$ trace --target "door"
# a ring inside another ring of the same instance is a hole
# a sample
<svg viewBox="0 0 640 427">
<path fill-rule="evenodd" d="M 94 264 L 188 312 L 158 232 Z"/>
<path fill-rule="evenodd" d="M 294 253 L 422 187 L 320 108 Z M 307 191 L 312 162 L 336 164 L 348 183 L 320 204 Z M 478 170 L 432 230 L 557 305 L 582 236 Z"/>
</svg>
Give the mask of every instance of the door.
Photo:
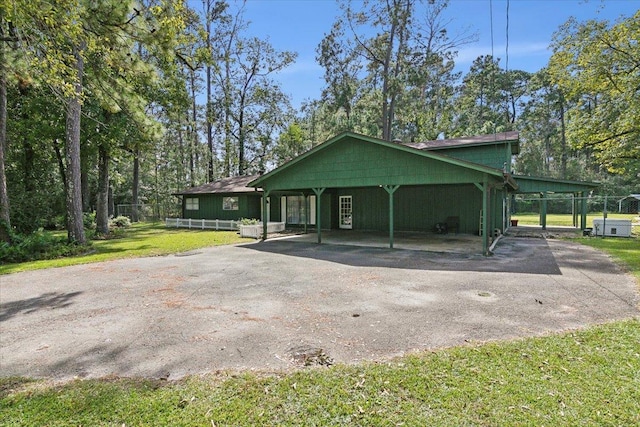
<svg viewBox="0 0 640 427">
<path fill-rule="evenodd" d="M 352 196 L 339 196 L 339 229 L 352 229 Z"/>
</svg>

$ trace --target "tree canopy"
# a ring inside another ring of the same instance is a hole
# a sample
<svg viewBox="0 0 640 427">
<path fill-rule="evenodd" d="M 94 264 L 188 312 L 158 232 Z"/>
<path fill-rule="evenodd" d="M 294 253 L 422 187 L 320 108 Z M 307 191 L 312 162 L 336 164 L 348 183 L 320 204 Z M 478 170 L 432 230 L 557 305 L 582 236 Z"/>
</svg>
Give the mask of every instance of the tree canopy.
<svg viewBox="0 0 640 427">
<path fill-rule="evenodd" d="M 389 140 L 415 141 L 514 130 L 520 131 L 522 152 L 512 167 L 520 174 L 613 182 L 635 193 L 640 172 L 640 12 L 613 23 L 597 20 L 582 22 L 571 19 L 559 28 L 550 44 L 554 53 L 546 67 L 534 73 L 503 68 L 501 58 L 481 54 L 466 71 L 456 65 L 458 49 L 475 40 L 474 32 L 457 30 L 446 17 L 447 0 L 337 0 L 338 16 L 318 43 L 315 58 L 324 71 L 324 87 L 317 99 L 308 99 L 296 112 L 286 91 L 274 78 L 296 62 L 298 52 L 276 49 L 267 38 L 248 34 L 252 24 L 244 18 L 246 2 L 162 0 L 0 0 L 0 240 L 10 241 L 12 233 L 28 233 L 42 227 L 66 228 L 69 240 L 80 243 L 95 211 L 97 233 L 108 234 L 108 218 L 123 213 L 160 218 L 178 214 L 178 200 L 172 193 L 222 177 L 268 171 L 342 131 L 349 130 Z"/>
</svg>

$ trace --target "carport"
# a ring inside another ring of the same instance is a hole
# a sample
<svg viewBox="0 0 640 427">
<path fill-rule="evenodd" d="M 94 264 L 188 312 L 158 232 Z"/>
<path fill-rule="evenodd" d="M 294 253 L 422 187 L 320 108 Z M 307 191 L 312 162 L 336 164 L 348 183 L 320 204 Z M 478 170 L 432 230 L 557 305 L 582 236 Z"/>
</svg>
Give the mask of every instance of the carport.
<svg viewBox="0 0 640 427">
<path fill-rule="evenodd" d="M 455 232 L 482 235 L 482 252 L 488 254 L 493 228 L 502 221 L 502 210 L 497 208 L 506 192 L 517 189 L 517 185 L 509 173 L 503 170 L 396 143 L 347 132 L 319 145 L 302 155 L 251 182 L 249 186 L 262 188 L 263 211 L 267 213 L 269 197 L 285 194 L 299 194 L 305 197 L 315 196 L 315 222 L 317 243 L 322 243 L 322 227 L 366 231 L 388 230 L 389 247 L 394 248 L 394 231 L 430 231 L 436 222 L 450 220 L 456 222 Z M 264 221 L 263 238 L 267 238 L 266 221 Z"/>
<path fill-rule="evenodd" d="M 518 189 L 512 193 L 517 194 L 539 194 L 541 203 L 540 216 L 540 224 L 543 230 L 547 228 L 547 202 L 550 194 L 566 194 L 572 196 L 573 226 L 584 230 L 587 225 L 587 203 L 588 193 L 599 186 L 599 183 L 576 181 L 549 179 L 545 178 L 521 176 L 514 176 Z"/>
</svg>

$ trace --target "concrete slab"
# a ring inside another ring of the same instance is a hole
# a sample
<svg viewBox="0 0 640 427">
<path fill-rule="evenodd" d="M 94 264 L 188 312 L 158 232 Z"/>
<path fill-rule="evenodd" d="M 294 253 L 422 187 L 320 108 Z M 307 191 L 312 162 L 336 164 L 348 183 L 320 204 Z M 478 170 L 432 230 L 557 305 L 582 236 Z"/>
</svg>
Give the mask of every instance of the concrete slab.
<svg viewBox="0 0 640 427">
<path fill-rule="evenodd" d="M 482 237 L 475 235 L 450 233 L 444 234 L 413 232 L 396 232 L 394 234 L 394 248 L 398 249 L 465 254 L 482 253 Z M 389 248 L 389 233 L 375 231 L 343 230 L 323 230 L 322 235 L 322 244 L 358 246 L 381 248 Z M 271 238 L 270 240 L 281 239 L 291 239 L 298 242 L 317 243 L 317 232 L 308 232 L 310 233 Z"/>
<path fill-rule="evenodd" d="M 411 352 L 476 342 L 544 334 L 611 320 L 640 316 L 638 285 L 602 253 L 567 241 L 504 237 L 491 258 L 476 254 L 436 252 L 311 243 L 288 240 L 209 248 L 173 256 L 130 259 L 0 276 L 0 375 L 69 379 L 75 377 L 140 376 L 172 379 L 220 370 L 284 370 L 300 368 L 300 349 L 311 349 L 325 361 L 352 363 L 364 360 L 382 360 Z"/>
</svg>

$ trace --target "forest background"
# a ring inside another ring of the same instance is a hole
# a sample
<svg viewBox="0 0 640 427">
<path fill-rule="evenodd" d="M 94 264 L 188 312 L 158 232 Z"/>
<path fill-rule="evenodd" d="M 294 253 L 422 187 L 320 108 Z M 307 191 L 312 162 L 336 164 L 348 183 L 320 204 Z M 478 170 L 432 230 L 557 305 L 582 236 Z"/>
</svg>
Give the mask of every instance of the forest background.
<svg viewBox="0 0 640 427">
<path fill-rule="evenodd" d="M 207 0 L 186 2 L 179 0 L 0 0 L 0 238 L 8 243 L 41 228 L 65 228 L 69 242 L 84 244 L 87 213 L 95 213 L 97 234 L 109 234 L 108 218 L 118 213 L 117 205 L 145 206 L 147 215 L 157 218 L 179 214 L 178 199 L 171 193 L 223 177 L 266 172 L 345 130 L 390 140 L 416 141 L 518 130 L 522 151 L 511 166 L 517 174 L 602 182 L 599 193 L 617 195 L 640 193 L 640 11 L 614 21 L 568 19 L 549 41 L 553 53 L 547 65 L 535 73 L 509 68 L 505 61 L 488 54 L 477 57 L 467 72 L 456 71 L 457 52 L 476 38 L 476 33 L 452 31 L 445 16 L 447 0 L 340 0 L 336 2 L 337 18 L 316 46 L 316 59 L 325 72 L 322 95 L 295 107 L 276 76 L 296 63 L 297 52 L 275 50 L 268 38 L 251 35 L 244 2 Z M 142 212 L 132 209 L 133 220 Z"/>
</svg>

